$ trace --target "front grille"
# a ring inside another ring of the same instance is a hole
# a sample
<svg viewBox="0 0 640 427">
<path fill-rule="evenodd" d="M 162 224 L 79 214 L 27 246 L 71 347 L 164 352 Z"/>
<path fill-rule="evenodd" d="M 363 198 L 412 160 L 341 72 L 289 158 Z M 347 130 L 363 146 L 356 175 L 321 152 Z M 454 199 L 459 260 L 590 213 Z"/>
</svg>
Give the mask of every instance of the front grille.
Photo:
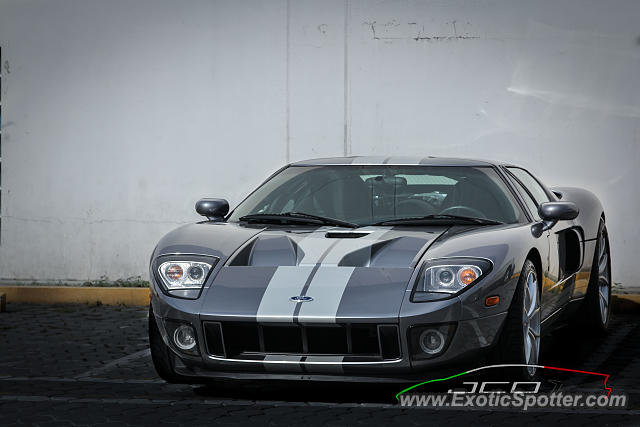
<svg viewBox="0 0 640 427">
<path fill-rule="evenodd" d="M 203 323 L 208 353 L 212 355 L 227 358 L 240 358 L 264 354 L 327 355 L 360 356 L 381 359 L 395 359 L 400 357 L 400 345 L 397 325 L 352 324 L 309 325 L 244 322 L 208 322 Z"/>
</svg>

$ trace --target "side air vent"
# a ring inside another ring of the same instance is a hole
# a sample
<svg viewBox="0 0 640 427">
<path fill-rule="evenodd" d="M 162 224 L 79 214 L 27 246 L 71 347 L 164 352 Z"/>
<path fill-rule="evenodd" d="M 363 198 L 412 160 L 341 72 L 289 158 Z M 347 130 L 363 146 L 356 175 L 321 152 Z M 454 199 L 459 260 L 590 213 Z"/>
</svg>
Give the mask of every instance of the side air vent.
<svg viewBox="0 0 640 427">
<path fill-rule="evenodd" d="M 575 228 L 564 230 L 558 233 L 559 256 L 560 268 L 560 274 L 561 278 L 565 278 L 578 271 L 579 271 L 582 265 L 582 259 L 583 253 L 582 249 L 581 236 Z"/>
</svg>

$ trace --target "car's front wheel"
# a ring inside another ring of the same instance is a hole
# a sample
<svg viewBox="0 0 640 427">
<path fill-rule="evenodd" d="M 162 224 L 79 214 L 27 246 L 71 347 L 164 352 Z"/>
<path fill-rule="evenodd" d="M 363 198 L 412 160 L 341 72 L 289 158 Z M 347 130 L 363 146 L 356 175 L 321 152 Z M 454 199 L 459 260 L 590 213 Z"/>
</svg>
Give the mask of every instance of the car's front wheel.
<svg viewBox="0 0 640 427">
<path fill-rule="evenodd" d="M 517 375 L 526 379 L 532 379 L 536 375 L 540 346 L 541 317 L 540 308 L 540 291 L 538 275 L 534 264 L 528 259 L 524 265 L 505 322 L 493 359 L 493 363 L 507 364 L 530 365 L 513 370 Z"/>
</svg>

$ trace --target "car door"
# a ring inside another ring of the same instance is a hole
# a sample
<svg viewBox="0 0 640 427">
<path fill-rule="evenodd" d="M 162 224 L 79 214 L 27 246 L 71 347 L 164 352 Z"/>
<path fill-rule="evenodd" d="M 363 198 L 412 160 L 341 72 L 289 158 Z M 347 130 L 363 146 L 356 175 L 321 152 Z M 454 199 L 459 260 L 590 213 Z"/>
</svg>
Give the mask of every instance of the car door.
<svg viewBox="0 0 640 427">
<path fill-rule="evenodd" d="M 543 259 L 543 270 L 541 301 L 542 319 L 548 317 L 568 302 L 571 296 L 573 281 L 566 277 L 561 265 L 562 256 L 561 251 L 564 247 L 562 238 L 564 230 L 571 228 L 573 224 L 567 221 L 561 221 L 550 230 L 546 231 L 541 237 L 548 241 L 548 251 L 546 264 Z M 538 206 L 542 203 L 555 200 L 554 196 L 530 173 L 524 169 L 517 167 L 506 167 L 509 176 L 524 200 L 534 220 L 541 221 L 538 211 Z"/>
</svg>

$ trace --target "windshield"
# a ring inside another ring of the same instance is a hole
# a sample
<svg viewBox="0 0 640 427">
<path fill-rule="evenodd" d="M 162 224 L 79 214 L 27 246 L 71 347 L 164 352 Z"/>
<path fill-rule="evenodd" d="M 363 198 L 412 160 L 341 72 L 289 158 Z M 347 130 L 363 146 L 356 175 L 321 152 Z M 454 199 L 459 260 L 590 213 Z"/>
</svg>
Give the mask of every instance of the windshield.
<svg viewBox="0 0 640 427">
<path fill-rule="evenodd" d="M 335 166 L 292 166 L 283 170 L 260 187 L 238 206 L 230 217 L 229 221 L 239 221 L 241 217 L 258 214 L 283 214 L 292 212 L 312 214 L 356 224 L 363 226 L 390 220 L 424 217 L 431 215 L 452 215 L 481 218 L 504 223 L 513 223 L 521 221 L 521 214 L 512 195 L 494 169 L 490 167 L 408 166 L 395 166 L 377 165 L 371 166 L 339 165 Z"/>
</svg>

